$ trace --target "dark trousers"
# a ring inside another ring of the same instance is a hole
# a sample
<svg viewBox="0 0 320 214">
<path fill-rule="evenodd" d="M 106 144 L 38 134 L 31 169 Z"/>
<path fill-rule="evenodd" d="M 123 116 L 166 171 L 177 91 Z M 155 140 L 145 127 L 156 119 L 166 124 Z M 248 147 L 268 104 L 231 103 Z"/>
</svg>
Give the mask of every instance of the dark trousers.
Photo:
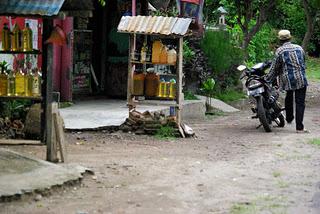
<svg viewBox="0 0 320 214">
<path fill-rule="evenodd" d="M 285 102 L 286 118 L 287 122 L 292 122 L 293 118 L 294 120 L 293 109 L 294 109 L 293 102 L 293 97 L 295 97 L 295 110 L 296 110 L 295 114 L 296 130 L 303 130 L 304 128 L 303 122 L 305 107 L 305 103 L 306 91 L 307 87 L 305 87 L 300 89 L 294 90 L 288 90 L 286 95 Z"/>
</svg>

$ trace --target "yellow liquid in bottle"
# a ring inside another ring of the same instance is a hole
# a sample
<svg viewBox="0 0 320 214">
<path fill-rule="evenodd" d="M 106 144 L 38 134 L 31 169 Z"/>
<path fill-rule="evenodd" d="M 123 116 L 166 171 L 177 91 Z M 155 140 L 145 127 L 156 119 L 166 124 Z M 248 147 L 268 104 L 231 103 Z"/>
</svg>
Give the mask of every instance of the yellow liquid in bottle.
<svg viewBox="0 0 320 214">
<path fill-rule="evenodd" d="M 25 76 L 25 95 L 29 97 L 33 96 L 32 95 L 32 82 L 33 74 L 32 76 L 31 72 L 28 72 Z"/>
<path fill-rule="evenodd" d="M 8 78 L 6 74 L 7 73 L 0 73 L 0 96 L 6 96 L 7 94 L 7 92 Z"/>
<path fill-rule="evenodd" d="M 26 95 L 25 91 L 26 87 L 25 76 L 22 72 L 23 71 L 21 71 L 16 74 L 15 83 L 15 95 L 18 96 L 24 96 Z"/>
<path fill-rule="evenodd" d="M 32 80 L 32 92 L 33 96 L 40 97 L 41 95 L 41 81 L 42 81 L 41 79 L 42 75 L 39 69 L 38 71 L 34 73 Z"/>
<path fill-rule="evenodd" d="M 8 74 L 7 85 L 7 96 L 14 96 L 15 94 L 15 76 L 12 71 Z"/>
<path fill-rule="evenodd" d="M 174 83 L 170 82 L 170 86 L 169 89 L 170 87 L 169 92 L 169 98 L 175 98 L 176 96 L 176 83 Z"/>
<path fill-rule="evenodd" d="M 16 23 L 12 32 L 11 43 L 11 50 L 14 51 L 19 51 L 20 49 L 20 30 L 17 24 Z"/>
</svg>

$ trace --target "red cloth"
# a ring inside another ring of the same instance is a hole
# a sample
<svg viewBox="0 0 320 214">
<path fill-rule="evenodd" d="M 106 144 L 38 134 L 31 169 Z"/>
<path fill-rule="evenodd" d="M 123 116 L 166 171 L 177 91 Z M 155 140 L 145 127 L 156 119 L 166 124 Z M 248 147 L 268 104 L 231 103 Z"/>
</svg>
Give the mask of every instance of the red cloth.
<svg viewBox="0 0 320 214">
<path fill-rule="evenodd" d="M 181 0 L 181 2 L 186 2 L 196 4 L 200 4 L 200 0 Z"/>
</svg>

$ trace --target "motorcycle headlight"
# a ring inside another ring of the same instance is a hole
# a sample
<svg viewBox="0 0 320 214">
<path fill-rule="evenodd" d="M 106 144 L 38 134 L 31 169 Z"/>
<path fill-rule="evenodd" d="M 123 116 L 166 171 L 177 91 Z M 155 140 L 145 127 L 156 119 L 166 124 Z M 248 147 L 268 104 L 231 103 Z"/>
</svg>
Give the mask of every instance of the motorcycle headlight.
<svg viewBox="0 0 320 214">
<path fill-rule="evenodd" d="M 262 83 L 260 81 L 256 80 L 251 80 L 248 85 L 249 90 L 250 89 L 254 89 L 258 88 L 262 86 Z"/>
</svg>

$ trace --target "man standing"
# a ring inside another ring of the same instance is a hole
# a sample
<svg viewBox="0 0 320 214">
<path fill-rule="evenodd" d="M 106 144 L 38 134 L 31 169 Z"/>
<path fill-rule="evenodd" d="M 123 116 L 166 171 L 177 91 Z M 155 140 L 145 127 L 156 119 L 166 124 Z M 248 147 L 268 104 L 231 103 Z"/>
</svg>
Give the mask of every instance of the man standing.
<svg viewBox="0 0 320 214">
<path fill-rule="evenodd" d="M 278 33 L 278 37 L 282 45 L 276 50 L 276 57 L 271 66 L 270 71 L 266 78 L 269 81 L 273 81 L 275 77 L 279 76 L 280 83 L 280 87 L 287 92 L 285 100 L 286 120 L 289 124 L 294 120 L 293 108 L 293 100 L 295 97 L 295 105 L 296 109 L 295 115 L 296 129 L 297 133 L 303 133 L 308 132 L 304 127 L 303 122 L 305 106 L 305 101 L 307 85 L 308 85 L 305 73 L 306 66 L 305 65 L 305 53 L 301 46 L 291 43 L 291 36 L 290 31 L 286 30 L 280 30 Z"/>
</svg>

